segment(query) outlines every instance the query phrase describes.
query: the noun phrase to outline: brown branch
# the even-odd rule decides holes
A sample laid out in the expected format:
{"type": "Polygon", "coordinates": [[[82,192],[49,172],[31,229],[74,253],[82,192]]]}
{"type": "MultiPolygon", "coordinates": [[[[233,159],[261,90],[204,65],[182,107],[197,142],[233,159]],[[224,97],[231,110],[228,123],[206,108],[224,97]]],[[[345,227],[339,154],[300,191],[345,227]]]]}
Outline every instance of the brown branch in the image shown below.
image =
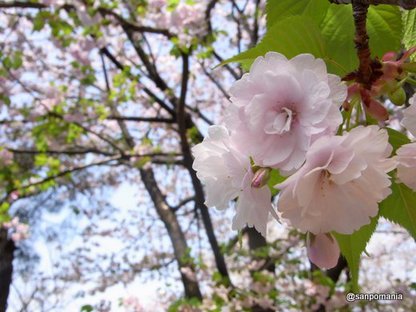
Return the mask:
{"type": "Polygon", "coordinates": [[[189,298],[195,297],[202,300],[202,296],[196,279],[195,270],[193,263],[189,261],[189,248],[186,243],[185,236],[182,230],[175,214],[171,208],[166,202],[164,197],[159,188],[155,179],[153,171],[150,169],[141,169],[140,174],[143,182],[153,202],[159,216],[166,228],[172,244],[185,290],[185,296],[189,298]]]}
{"type": "MultiPolygon", "coordinates": [[[[174,117],[175,117],[176,112],[170,107],[161,99],[157,96],[149,89],[143,86],[141,90],[144,92],[170,114],[174,117]]],[[[118,61],[114,55],[105,47],[100,50],[101,54],[102,52],[119,70],[124,71],[125,71],[126,67],[118,61]]],[[[129,78],[134,79],[136,78],[129,74],[129,78]]]]}
{"type": "Polygon", "coordinates": [[[205,75],[209,78],[220,91],[223,94],[225,98],[230,99],[230,95],[229,94],[221,84],[221,83],[214,78],[208,71],[205,66],[203,62],[200,62],[200,65],[205,75]]]}
{"type": "MultiPolygon", "coordinates": [[[[187,298],[194,298],[202,299],[202,296],[196,276],[194,264],[189,261],[189,248],[186,241],[184,233],[181,228],[178,219],[173,210],[166,202],[165,197],[161,191],[155,178],[152,168],[142,168],[139,170],[141,178],[146,189],[152,200],[157,213],[164,224],[172,244],[180,275],[184,286],[185,294],[187,298]]],[[[128,146],[132,149],[135,145],[133,137],[130,134],[125,124],[124,120],[118,119],[117,121],[123,133],[123,135],[128,146]]],[[[112,57],[118,65],[119,69],[123,70],[125,68],[113,57],[112,57]]],[[[113,112],[115,116],[119,116],[119,112],[115,106],[113,112]]],[[[105,69],[104,59],[102,57],[103,67],[105,69]]],[[[107,84],[108,93],[111,87],[107,84]]]]}
{"type": "Polygon", "coordinates": [[[353,14],[356,32],[354,41],[358,56],[359,60],[359,67],[356,81],[362,83],[366,88],[370,89],[371,87],[370,79],[371,75],[371,53],[369,47],[369,39],[366,28],[366,21],[369,4],[362,4],[360,1],[352,0],[352,4],[353,14]]]}
{"type": "Polygon", "coordinates": [[[117,154],[99,150],[94,148],[89,148],[74,150],[45,150],[43,151],[28,149],[27,149],[5,148],[9,151],[13,153],[20,154],[46,154],[55,155],[57,154],[74,155],[97,154],[107,156],[116,156],[117,154]]]}
{"type": "Polygon", "coordinates": [[[177,107],[177,120],[179,131],[181,147],[184,159],[184,164],[190,175],[195,194],[195,202],[201,213],[202,220],[204,224],[210,245],[213,251],[217,268],[219,272],[224,278],[225,282],[231,285],[231,281],[229,277],[227,266],[218,244],[208,209],[205,204],[205,198],[202,185],[196,174],[195,170],[192,167],[193,159],[187,136],[187,125],[193,123],[187,120],[191,117],[185,113],[186,99],[189,77],[189,55],[182,52],[181,54],[182,60],[182,71],[181,92],[177,107]]]}
{"type": "Polygon", "coordinates": [[[175,119],[170,118],[154,117],[144,117],[126,116],[109,116],[105,119],[112,120],[119,120],[128,121],[141,122],[160,123],[167,123],[171,124],[176,122],[175,119]]]}
{"type": "Polygon", "coordinates": [[[43,9],[47,7],[47,5],[39,3],[31,2],[11,1],[13,2],[0,2],[0,8],[26,8],[31,9],[29,8],[38,9],[43,9]]]}
{"type": "Polygon", "coordinates": [[[115,160],[121,160],[124,158],[119,156],[118,156],[112,158],[97,162],[77,167],[69,168],[71,169],[64,170],[54,175],[52,175],[38,181],[26,184],[17,188],[14,188],[8,191],[2,200],[0,200],[0,204],[8,200],[10,194],[16,191],[23,190],[27,189],[31,187],[41,185],[48,182],[78,171],[80,171],[93,167],[98,166],[105,165],[115,160]]]}
{"type": "Polygon", "coordinates": [[[365,5],[378,5],[382,4],[389,5],[394,5],[402,7],[403,9],[410,10],[416,8],[416,0],[360,0],[356,1],[352,0],[329,0],[329,2],[336,4],[350,4],[354,2],[359,3],[365,5]]]}
{"type": "MultiPolygon", "coordinates": [[[[112,10],[102,7],[100,7],[96,10],[104,16],[113,16],[122,27],[126,27],[132,31],[143,33],[147,33],[160,34],[165,36],[168,38],[175,36],[166,29],[161,29],[148,26],[139,25],[132,22],[128,21],[118,14],[112,10]]],[[[13,8],[32,9],[36,9],[40,10],[43,9],[47,9],[49,6],[45,4],[30,2],[12,1],[14,2],[0,2],[0,8],[13,8]]],[[[75,10],[77,9],[75,5],[65,4],[60,7],[60,9],[68,10],[75,10]]]]}

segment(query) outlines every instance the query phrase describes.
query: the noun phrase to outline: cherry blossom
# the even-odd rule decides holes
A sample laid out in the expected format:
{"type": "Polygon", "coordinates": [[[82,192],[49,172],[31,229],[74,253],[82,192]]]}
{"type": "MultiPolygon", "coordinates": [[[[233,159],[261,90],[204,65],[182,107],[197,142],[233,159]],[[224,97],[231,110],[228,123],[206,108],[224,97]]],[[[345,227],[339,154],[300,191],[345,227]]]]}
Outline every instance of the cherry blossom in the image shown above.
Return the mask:
{"type": "Polygon", "coordinates": [[[404,127],[414,136],[416,137],[416,95],[414,95],[409,101],[410,106],[407,108],[403,110],[403,116],[404,116],[401,122],[404,127]]]}
{"type": "Polygon", "coordinates": [[[350,234],[364,225],[370,223],[370,218],[375,216],[378,211],[378,204],[391,193],[388,172],[394,169],[396,162],[388,158],[392,152],[392,148],[388,141],[388,133],[377,126],[360,126],[341,136],[323,137],[314,142],[306,154],[306,161],[302,168],[282,183],[274,186],[282,191],[279,199],[278,206],[283,218],[288,219],[292,225],[303,231],[308,231],[316,234],[334,231],[345,234],[350,234]]]}
{"type": "Polygon", "coordinates": [[[238,197],[236,208],[236,214],[233,220],[232,229],[237,230],[242,229],[245,225],[254,226],[264,237],[266,234],[267,220],[271,206],[271,194],[267,185],[257,184],[258,180],[254,173],[250,163],[250,158],[239,151],[235,146],[234,141],[231,137],[227,129],[223,126],[211,126],[204,141],[193,148],[193,153],[195,157],[193,167],[197,172],[198,178],[205,184],[207,196],[206,201],[207,206],[219,209],[224,209],[228,207],[230,201],[238,197]]]}
{"type": "Polygon", "coordinates": [[[234,84],[230,91],[232,100],[226,119],[226,125],[234,132],[242,150],[246,150],[253,158],[256,164],[266,167],[280,168],[285,174],[299,168],[305,160],[305,155],[311,143],[321,136],[327,134],[334,134],[343,119],[339,110],[347,95],[347,88],[341,82],[339,77],[327,73],[325,63],[320,59],[315,59],[311,54],[301,54],[289,60],[280,53],[270,52],[263,57],[257,58],[251,67],[250,71],[234,84]]]}
{"type": "Polygon", "coordinates": [[[396,152],[397,156],[396,157],[397,163],[398,161],[397,168],[397,176],[398,180],[406,185],[410,188],[416,191],[416,143],[409,143],[411,144],[406,144],[400,147],[396,152]]]}

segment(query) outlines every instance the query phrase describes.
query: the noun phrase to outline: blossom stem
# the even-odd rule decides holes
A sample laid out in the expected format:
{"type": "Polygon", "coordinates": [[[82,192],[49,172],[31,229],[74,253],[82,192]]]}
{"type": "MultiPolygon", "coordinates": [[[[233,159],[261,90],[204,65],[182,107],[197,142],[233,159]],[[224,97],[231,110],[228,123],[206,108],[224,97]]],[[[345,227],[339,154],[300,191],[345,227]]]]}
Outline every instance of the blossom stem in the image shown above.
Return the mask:
{"type": "Polygon", "coordinates": [[[415,79],[408,77],[406,78],[406,82],[416,86],[416,79],[415,79]]]}

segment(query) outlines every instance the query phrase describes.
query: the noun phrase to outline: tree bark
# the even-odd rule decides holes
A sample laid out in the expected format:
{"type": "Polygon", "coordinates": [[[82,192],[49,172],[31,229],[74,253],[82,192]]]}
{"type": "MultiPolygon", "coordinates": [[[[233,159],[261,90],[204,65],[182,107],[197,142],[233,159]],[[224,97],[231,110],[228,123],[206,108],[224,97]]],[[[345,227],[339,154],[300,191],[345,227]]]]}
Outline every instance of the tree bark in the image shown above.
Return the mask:
{"type": "Polygon", "coordinates": [[[202,297],[196,277],[194,265],[190,259],[189,252],[190,250],[188,246],[183,232],[177,219],[175,214],[165,201],[165,199],[158,186],[153,173],[152,169],[141,169],[140,171],[141,177],[148,192],[153,202],[159,216],[166,228],[174,250],[175,257],[178,263],[178,265],[185,291],[185,297],[190,298],[195,297],[202,300],[202,297]]]}
{"type": "Polygon", "coordinates": [[[7,309],[7,301],[12,280],[13,264],[13,256],[15,248],[14,241],[7,239],[7,230],[3,228],[0,228],[0,312],[5,312],[7,309]]]}

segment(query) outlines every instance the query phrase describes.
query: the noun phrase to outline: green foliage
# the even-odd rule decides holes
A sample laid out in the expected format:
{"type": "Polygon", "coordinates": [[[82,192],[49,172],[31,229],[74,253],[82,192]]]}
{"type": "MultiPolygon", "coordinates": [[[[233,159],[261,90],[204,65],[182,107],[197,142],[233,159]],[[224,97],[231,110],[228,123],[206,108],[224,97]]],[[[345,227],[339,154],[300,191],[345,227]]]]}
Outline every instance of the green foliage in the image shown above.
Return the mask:
{"type": "Polygon", "coordinates": [[[169,306],[167,311],[169,312],[173,312],[190,311],[195,310],[192,308],[197,308],[201,303],[199,299],[195,298],[185,299],[187,298],[183,298],[176,301],[169,306]]]}
{"type": "Polygon", "coordinates": [[[358,280],[359,274],[359,270],[360,258],[362,253],[365,249],[367,244],[375,230],[378,222],[378,215],[372,219],[370,224],[364,226],[350,235],[339,234],[334,232],[333,234],[338,242],[342,254],[346,259],[350,270],[352,289],[355,292],[359,292],[358,280]]]}
{"type": "Polygon", "coordinates": [[[389,197],[384,200],[380,205],[380,216],[384,217],[390,221],[400,225],[405,228],[414,239],[416,239],[416,193],[414,192],[405,185],[400,183],[393,183],[391,187],[392,193],[389,197]]]}
{"type": "Polygon", "coordinates": [[[5,56],[2,60],[3,65],[5,68],[10,70],[11,69],[15,70],[20,68],[21,67],[23,62],[23,57],[22,59],[23,54],[21,51],[17,51],[13,53],[13,54],[5,56]]]}
{"type": "MultiPolygon", "coordinates": [[[[403,37],[403,43],[406,49],[416,46],[416,9],[412,9],[414,10],[408,10],[404,12],[403,11],[402,17],[403,15],[403,26],[404,30],[403,37]]],[[[412,54],[411,58],[414,62],[416,59],[416,54],[412,54]]]]}
{"type": "Polygon", "coordinates": [[[279,171],[274,169],[270,171],[270,177],[268,181],[268,185],[270,189],[273,196],[277,194],[280,191],[273,187],[276,185],[284,181],[286,178],[280,175],[279,171]]]}
{"type": "MultiPolygon", "coordinates": [[[[247,67],[256,57],[261,56],[270,51],[275,51],[281,53],[290,58],[301,53],[310,53],[326,61],[329,72],[337,74],[344,75],[356,69],[358,62],[355,51],[354,42],[354,26],[351,6],[331,4],[326,0],[304,1],[282,0],[277,2],[269,0],[267,7],[267,22],[268,30],[262,41],[255,47],[228,60],[225,62],[240,62],[247,67]]],[[[373,56],[380,56],[389,51],[399,49],[401,44],[402,24],[400,11],[397,7],[380,5],[369,9],[367,26],[370,39],[370,46],[373,56]]]]}
{"type": "Polygon", "coordinates": [[[318,21],[322,21],[325,16],[327,11],[330,4],[329,1],[303,0],[305,1],[269,0],[266,5],[267,23],[267,28],[270,29],[275,23],[283,20],[284,18],[296,15],[310,16],[313,20],[318,21]]]}
{"type": "Polygon", "coordinates": [[[168,12],[169,11],[174,11],[179,4],[180,2],[180,0],[168,0],[167,3],[168,12]]]}
{"type": "Polygon", "coordinates": [[[401,147],[402,145],[410,143],[410,141],[408,137],[402,133],[390,128],[386,128],[389,136],[389,143],[392,145],[393,149],[393,154],[395,154],[397,149],[401,147]]]}
{"type": "Polygon", "coordinates": [[[6,222],[10,221],[10,217],[8,213],[8,212],[10,205],[8,202],[2,202],[0,205],[0,224],[6,222]]]}
{"type": "Polygon", "coordinates": [[[89,305],[83,305],[81,308],[80,312],[92,312],[94,310],[93,306],[88,304],[89,305]]]}
{"type": "Polygon", "coordinates": [[[270,51],[276,51],[281,53],[290,58],[302,53],[311,53],[318,57],[324,58],[326,54],[324,47],[324,42],[318,26],[310,17],[302,16],[290,16],[276,23],[270,28],[261,42],[257,46],[230,59],[226,62],[242,62],[248,65],[250,65],[255,58],[263,55],[270,51]]]}

